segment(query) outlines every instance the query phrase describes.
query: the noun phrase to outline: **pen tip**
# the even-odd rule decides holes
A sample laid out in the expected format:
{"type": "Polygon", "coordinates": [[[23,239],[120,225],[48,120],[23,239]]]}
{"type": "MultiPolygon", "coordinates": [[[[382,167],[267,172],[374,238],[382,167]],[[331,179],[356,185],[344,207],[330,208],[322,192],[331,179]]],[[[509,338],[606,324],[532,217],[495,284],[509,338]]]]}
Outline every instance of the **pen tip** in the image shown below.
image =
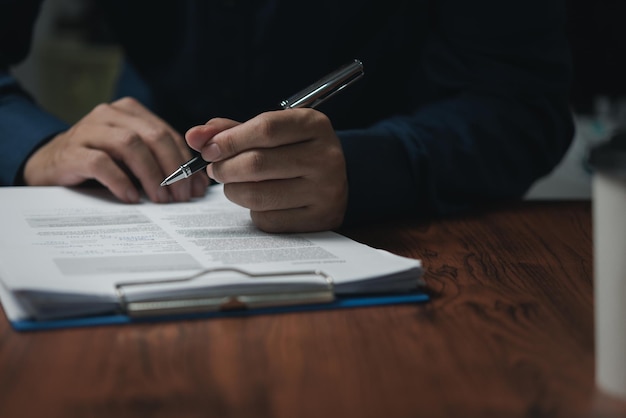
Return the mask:
{"type": "Polygon", "coordinates": [[[179,169],[163,180],[160,185],[163,186],[168,186],[176,182],[185,178],[185,173],[183,170],[179,169]]]}

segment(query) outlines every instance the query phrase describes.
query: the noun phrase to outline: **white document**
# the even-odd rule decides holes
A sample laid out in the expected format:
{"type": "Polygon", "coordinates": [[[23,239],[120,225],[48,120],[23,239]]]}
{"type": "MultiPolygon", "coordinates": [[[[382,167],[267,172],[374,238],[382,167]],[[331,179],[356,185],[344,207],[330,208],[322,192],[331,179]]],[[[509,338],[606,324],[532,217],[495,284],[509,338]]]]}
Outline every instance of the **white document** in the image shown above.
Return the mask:
{"type": "Polygon", "coordinates": [[[409,291],[416,289],[421,275],[421,261],[397,256],[359,243],[333,232],[298,234],[268,234],[257,229],[251,222],[248,211],[226,200],[221,186],[212,186],[204,198],[188,203],[157,204],[146,201],[134,206],[118,202],[106,190],[53,187],[22,187],[0,188],[0,299],[10,320],[28,319],[39,314],[32,308],[43,299],[51,311],[44,315],[64,317],[104,312],[120,303],[116,285],[129,282],[151,282],[143,287],[134,287],[130,295],[139,300],[144,296],[173,295],[186,289],[211,288],[234,293],[243,288],[255,288],[261,283],[277,291],[288,291],[322,282],[321,278],[310,274],[317,271],[331,278],[336,294],[409,291]],[[228,270],[210,274],[192,283],[181,282],[165,285],[152,283],[159,280],[184,279],[207,270],[231,268],[252,274],[274,275],[268,278],[251,278],[228,270]],[[285,273],[296,273],[297,279],[285,273]]]}

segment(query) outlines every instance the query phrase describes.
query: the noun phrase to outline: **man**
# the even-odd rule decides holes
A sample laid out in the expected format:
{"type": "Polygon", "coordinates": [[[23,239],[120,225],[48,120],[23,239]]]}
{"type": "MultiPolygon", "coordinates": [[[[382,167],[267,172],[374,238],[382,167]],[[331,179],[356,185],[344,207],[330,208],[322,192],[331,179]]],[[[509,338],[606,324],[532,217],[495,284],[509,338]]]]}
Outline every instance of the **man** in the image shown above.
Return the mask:
{"type": "MultiPolygon", "coordinates": [[[[206,169],[210,177],[225,184],[225,194],[235,202],[251,209],[252,220],[262,229],[276,232],[333,229],[345,222],[358,222],[392,216],[418,216],[458,212],[489,201],[520,197],[537,178],[549,172],[559,161],[571,141],[573,129],[568,104],[570,72],[563,0],[532,0],[505,2],[494,0],[392,0],[384,3],[358,0],[305,2],[200,0],[146,2],[113,0],[99,2],[108,23],[125,52],[127,63],[122,78],[150,93],[140,101],[128,97],[97,107],[71,128],[36,107],[8,74],[8,68],[26,55],[39,0],[2,0],[0,6],[0,181],[5,185],[76,185],[93,178],[107,187],[123,202],[139,202],[138,182],[149,198],[158,202],[183,201],[203,193],[208,180],[199,175],[164,188],[158,184],[191,155],[183,138],[211,164],[206,169]],[[365,64],[365,78],[317,108],[273,111],[281,100],[355,57],[365,64]]],[[[133,96],[132,88],[120,93],[133,96]]]]}

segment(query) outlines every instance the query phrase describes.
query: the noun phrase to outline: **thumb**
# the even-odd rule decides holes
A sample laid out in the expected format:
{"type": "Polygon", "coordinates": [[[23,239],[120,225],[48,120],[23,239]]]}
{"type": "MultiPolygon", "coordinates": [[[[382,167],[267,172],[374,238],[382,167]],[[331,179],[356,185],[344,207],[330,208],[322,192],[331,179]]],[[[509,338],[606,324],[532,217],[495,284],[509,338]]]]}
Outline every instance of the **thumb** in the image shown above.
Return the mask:
{"type": "Polygon", "coordinates": [[[189,147],[201,153],[202,150],[215,135],[223,131],[238,125],[240,123],[230,119],[222,118],[214,118],[202,125],[194,126],[187,131],[185,135],[185,139],[189,147]]]}

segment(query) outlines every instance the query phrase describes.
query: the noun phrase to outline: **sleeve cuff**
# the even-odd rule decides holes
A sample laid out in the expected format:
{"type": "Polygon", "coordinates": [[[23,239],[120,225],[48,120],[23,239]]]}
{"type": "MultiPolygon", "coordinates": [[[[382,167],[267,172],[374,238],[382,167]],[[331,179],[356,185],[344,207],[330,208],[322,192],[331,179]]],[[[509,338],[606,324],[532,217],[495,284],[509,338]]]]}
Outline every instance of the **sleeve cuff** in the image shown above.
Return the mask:
{"type": "Polygon", "coordinates": [[[349,189],[348,206],[344,220],[344,225],[363,223],[367,221],[373,221],[394,215],[399,216],[416,213],[418,206],[419,184],[412,172],[410,158],[405,148],[400,140],[386,132],[368,129],[369,130],[354,130],[337,132],[343,148],[347,172],[349,189]]]}
{"type": "Polygon", "coordinates": [[[16,94],[0,97],[0,154],[1,158],[0,171],[0,186],[23,185],[23,166],[30,155],[40,146],[53,136],[69,128],[68,124],[41,109],[26,97],[16,94]]]}

